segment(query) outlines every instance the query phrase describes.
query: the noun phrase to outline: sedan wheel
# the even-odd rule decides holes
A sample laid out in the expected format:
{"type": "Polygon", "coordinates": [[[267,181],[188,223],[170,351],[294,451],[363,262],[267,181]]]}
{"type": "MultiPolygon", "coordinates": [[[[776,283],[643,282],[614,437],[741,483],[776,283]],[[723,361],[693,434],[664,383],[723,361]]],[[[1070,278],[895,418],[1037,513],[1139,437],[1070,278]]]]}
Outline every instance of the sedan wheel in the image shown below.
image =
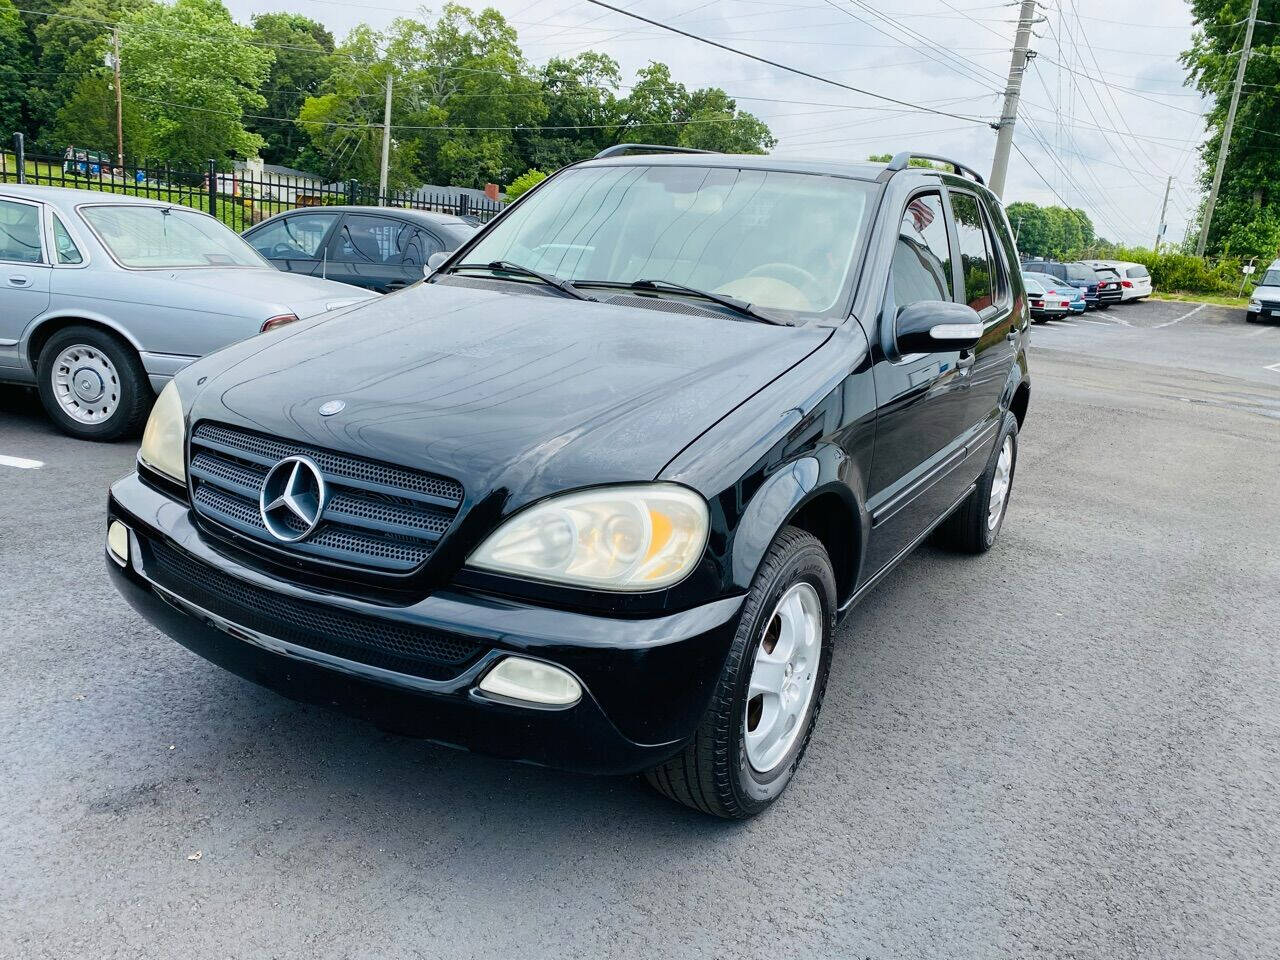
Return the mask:
{"type": "Polygon", "coordinates": [[[109,419],[118,409],[120,401],[120,382],[116,368],[105,354],[91,346],[79,342],[62,350],[54,361],[52,369],[52,385],[55,397],[64,412],[73,419],[86,424],[96,424],[109,419]]]}

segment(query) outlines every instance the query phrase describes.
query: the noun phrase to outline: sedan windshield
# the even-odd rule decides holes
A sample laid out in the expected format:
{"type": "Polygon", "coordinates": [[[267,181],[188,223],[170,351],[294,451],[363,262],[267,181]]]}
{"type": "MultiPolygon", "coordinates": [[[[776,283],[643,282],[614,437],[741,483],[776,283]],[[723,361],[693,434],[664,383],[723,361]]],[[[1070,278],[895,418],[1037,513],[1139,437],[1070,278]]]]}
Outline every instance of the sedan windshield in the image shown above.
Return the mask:
{"type": "Polygon", "coordinates": [[[167,268],[201,266],[247,266],[260,267],[268,265],[244,240],[214,218],[178,207],[121,204],[84,206],[79,212],[120,265],[132,268],[167,268]]]}
{"type": "MultiPolygon", "coordinates": [[[[717,167],[638,165],[589,167],[564,171],[521,203],[465,256],[468,263],[510,262],[590,288],[591,284],[628,285],[643,281],[676,284],[772,310],[827,314],[838,307],[865,224],[872,187],[868,182],[827,176],[717,167]]],[[[647,287],[663,295],[680,296],[678,290],[647,287]]]]}

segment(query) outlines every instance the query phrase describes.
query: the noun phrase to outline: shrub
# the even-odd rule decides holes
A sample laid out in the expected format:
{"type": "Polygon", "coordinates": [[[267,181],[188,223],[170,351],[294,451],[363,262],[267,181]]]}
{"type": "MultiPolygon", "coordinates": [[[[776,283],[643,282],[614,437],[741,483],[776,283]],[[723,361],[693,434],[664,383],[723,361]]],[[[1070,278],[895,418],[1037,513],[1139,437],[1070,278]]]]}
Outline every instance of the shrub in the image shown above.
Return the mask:
{"type": "Polygon", "coordinates": [[[513,180],[507,187],[505,191],[508,201],[513,201],[546,178],[547,174],[535,169],[531,169],[513,180]]]}

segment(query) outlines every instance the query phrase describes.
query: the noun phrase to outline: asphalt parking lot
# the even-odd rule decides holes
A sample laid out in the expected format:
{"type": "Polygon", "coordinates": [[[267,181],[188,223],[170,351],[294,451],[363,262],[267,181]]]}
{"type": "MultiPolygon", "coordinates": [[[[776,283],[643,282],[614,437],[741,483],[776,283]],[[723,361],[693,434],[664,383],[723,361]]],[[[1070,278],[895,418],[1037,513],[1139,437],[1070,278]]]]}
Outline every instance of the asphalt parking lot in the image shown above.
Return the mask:
{"type": "Polygon", "coordinates": [[[102,561],[104,490],[131,466],[135,444],[89,445],[57,435],[27,391],[0,388],[0,454],[43,466],[0,464],[0,744],[0,958],[479,957],[1264,957],[1280,955],[1280,600],[1280,326],[1246,326],[1240,310],[1150,301],[1033,328],[1033,395],[1010,510],[998,547],[975,561],[923,548],[843,623],[824,710],[805,767],[777,807],[745,825],[714,821],[668,802],[634,779],[591,779],[485,759],[385,734],[366,724],[288,702],[208,665],[148,627],[110,588],[102,561]]]}

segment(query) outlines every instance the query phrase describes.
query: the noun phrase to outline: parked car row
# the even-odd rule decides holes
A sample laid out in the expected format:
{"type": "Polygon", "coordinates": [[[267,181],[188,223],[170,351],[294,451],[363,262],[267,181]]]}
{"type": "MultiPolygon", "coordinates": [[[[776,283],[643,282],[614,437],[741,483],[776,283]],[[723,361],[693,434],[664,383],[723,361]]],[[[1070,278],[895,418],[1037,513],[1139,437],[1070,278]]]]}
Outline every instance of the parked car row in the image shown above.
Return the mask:
{"type": "Polygon", "coordinates": [[[1100,260],[1060,262],[1049,260],[1023,260],[1021,267],[1032,299],[1031,306],[1033,317],[1037,322],[1088,309],[1106,310],[1120,302],[1145,298],[1152,293],[1151,278],[1145,266],[1128,262],[1100,260]]]}
{"type": "Polygon", "coordinates": [[[56,187],[9,185],[0,188],[0,380],[35,385],[49,417],[66,433],[83,439],[108,440],[138,433],[157,394],[178,371],[196,359],[246,337],[292,322],[354,305],[422,279],[430,255],[456,249],[476,228],[459,218],[405,210],[334,207],[280,214],[248,230],[244,239],[211,216],[187,207],[141,198],[56,187]]]}

